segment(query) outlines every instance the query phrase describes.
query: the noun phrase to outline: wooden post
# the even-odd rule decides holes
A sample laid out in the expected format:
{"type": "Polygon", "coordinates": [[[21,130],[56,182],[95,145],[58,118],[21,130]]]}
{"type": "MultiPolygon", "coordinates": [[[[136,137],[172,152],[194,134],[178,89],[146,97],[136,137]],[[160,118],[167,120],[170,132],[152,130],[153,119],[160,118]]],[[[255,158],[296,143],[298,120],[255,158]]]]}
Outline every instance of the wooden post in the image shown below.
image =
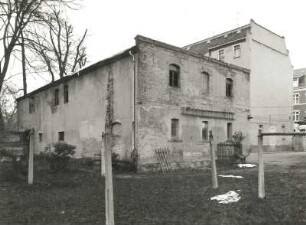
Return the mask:
{"type": "Polygon", "coordinates": [[[105,143],[105,134],[103,131],[102,136],[102,140],[101,155],[101,161],[100,165],[101,169],[100,167],[101,176],[104,177],[105,177],[105,164],[106,166],[105,159],[105,152],[106,148],[105,143]]]}
{"type": "Polygon", "coordinates": [[[258,168],[258,197],[262,199],[265,197],[265,189],[264,172],[264,167],[263,150],[263,136],[261,133],[261,129],[259,129],[258,138],[258,161],[259,165],[258,168]]]}
{"type": "Polygon", "coordinates": [[[30,132],[29,150],[28,161],[28,184],[33,184],[33,157],[34,153],[35,137],[35,133],[33,128],[30,132]]]}
{"type": "Polygon", "coordinates": [[[215,159],[215,155],[214,146],[215,146],[213,142],[213,138],[212,131],[210,131],[209,137],[210,147],[211,161],[212,179],[213,187],[214,189],[218,188],[217,172],[215,159]]]}
{"type": "Polygon", "coordinates": [[[106,132],[104,137],[105,143],[105,200],[106,220],[106,225],[114,225],[114,212],[113,193],[113,185],[112,166],[112,162],[111,153],[112,155],[111,146],[111,134],[108,132],[106,132]]]}

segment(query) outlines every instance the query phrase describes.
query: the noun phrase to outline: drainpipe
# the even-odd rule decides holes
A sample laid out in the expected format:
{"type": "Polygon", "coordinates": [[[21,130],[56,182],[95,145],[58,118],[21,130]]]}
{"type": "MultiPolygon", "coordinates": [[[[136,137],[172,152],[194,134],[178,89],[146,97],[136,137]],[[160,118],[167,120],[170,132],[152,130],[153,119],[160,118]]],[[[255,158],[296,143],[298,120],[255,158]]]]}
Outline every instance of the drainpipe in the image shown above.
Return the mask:
{"type": "Polygon", "coordinates": [[[133,83],[132,81],[133,88],[132,86],[133,91],[132,104],[133,105],[132,110],[133,117],[132,126],[133,131],[132,140],[133,152],[136,151],[136,117],[136,78],[136,69],[135,56],[130,49],[129,53],[132,58],[133,64],[134,65],[133,72],[133,77],[132,75],[133,83]]]}

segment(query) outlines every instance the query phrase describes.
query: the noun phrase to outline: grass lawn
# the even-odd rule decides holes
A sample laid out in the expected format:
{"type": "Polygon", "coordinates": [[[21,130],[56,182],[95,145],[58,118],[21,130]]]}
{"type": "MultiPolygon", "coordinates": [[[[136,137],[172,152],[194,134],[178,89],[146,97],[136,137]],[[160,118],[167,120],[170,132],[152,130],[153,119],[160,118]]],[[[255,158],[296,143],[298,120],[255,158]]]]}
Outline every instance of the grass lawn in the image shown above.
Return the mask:
{"type": "MultiPolygon", "coordinates": [[[[219,174],[226,174],[241,175],[245,179],[225,178],[219,177],[219,189],[215,190],[211,188],[211,175],[209,171],[201,171],[175,172],[170,174],[126,175],[116,175],[114,179],[115,219],[115,224],[129,224],[133,225],[158,224],[162,225],[173,224],[195,225],[199,224],[234,225],[239,224],[243,225],[252,224],[306,224],[306,164],[298,164],[290,167],[266,166],[266,198],[262,200],[257,198],[257,168],[250,168],[246,169],[234,168],[219,171],[219,174]],[[231,190],[239,191],[241,198],[239,202],[228,204],[220,204],[209,199],[213,196],[226,193],[231,190]]],[[[3,168],[0,173],[0,224],[42,224],[48,222],[52,224],[104,224],[105,219],[104,206],[104,181],[97,173],[80,171],[71,171],[58,174],[54,174],[44,171],[34,174],[34,183],[31,187],[24,181],[14,180],[4,174],[3,168]]]]}

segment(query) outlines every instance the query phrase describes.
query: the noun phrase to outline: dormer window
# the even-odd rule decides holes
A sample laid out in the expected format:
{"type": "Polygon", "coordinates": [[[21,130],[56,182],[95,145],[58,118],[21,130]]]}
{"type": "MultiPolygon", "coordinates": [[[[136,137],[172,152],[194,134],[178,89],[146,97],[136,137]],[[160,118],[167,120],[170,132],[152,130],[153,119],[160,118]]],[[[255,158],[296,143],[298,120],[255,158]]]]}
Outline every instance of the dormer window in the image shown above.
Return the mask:
{"type": "Polygon", "coordinates": [[[169,86],[174,87],[179,87],[180,79],[180,67],[174,64],[171,64],[169,68],[169,86]]]}
{"type": "Polygon", "coordinates": [[[224,49],[222,49],[218,51],[218,59],[223,61],[225,57],[224,53],[224,49]]]}
{"type": "Polygon", "coordinates": [[[241,55],[241,50],[240,45],[235,45],[234,48],[234,58],[239,58],[241,55]]]}

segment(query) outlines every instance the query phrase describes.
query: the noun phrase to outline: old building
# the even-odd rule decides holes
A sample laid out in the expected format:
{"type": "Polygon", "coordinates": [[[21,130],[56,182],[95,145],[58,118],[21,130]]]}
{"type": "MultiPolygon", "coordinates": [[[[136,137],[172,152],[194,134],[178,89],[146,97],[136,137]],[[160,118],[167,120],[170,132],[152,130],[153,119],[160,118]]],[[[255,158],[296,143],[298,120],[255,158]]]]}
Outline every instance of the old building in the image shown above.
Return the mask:
{"type": "Polygon", "coordinates": [[[124,159],[129,159],[133,149],[137,150],[139,157],[139,166],[156,162],[154,149],[159,148],[169,147],[173,153],[174,160],[181,163],[202,162],[209,158],[208,153],[209,148],[208,139],[209,129],[213,132],[215,142],[221,142],[227,140],[236,131],[242,131],[247,137],[244,143],[247,147],[249,138],[248,132],[250,108],[249,93],[249,70],[195,53],[167,44],[141,36],[137,36],[135,46],[119,54],[87,67],[77,73],[47,85],[18,99],[18,121],[20,130],[32,128],[36,129],[36,141],[37,151],[42,151],[47,147],[60,140],[77,145],[77,156],[91,156],[101,151],[102,141],[101,135],[104,130],[108,75],[112,75],[114,88],[113,97],[114,119],[120,123],[116,129],[117,138],[113,149],[124,159]]]}
{"type": "MultiPolygon", "coordinates": [[[[257,139],[258,127],[262,126],[264,132],[283,132],[285,131],[292,132],[293,128],[292,115],[292,79],[293,71],[288,50],[287,50],[284,37],[277,34],[251,20],[249,24],[203,40],[185,47],[186,50],[204,55],[246,68],[251,70],[250,79],[250,141],[252,145],[257,145],[257,139]]],[[[279,140],[274,138],[265,138],[265,145],[275,146],[279,144],[283,146],[289,144],[285,137],[279,140]]]]}
{"type": "Polygon", "coordinates": [[[294,126],[295,131],[306,131],[306,81],[305,83],[306,75],[306,68],[300,68],[302,69],[298,69],[294,70],[293,81],[293,119],[295,123],[294,126]]]}

